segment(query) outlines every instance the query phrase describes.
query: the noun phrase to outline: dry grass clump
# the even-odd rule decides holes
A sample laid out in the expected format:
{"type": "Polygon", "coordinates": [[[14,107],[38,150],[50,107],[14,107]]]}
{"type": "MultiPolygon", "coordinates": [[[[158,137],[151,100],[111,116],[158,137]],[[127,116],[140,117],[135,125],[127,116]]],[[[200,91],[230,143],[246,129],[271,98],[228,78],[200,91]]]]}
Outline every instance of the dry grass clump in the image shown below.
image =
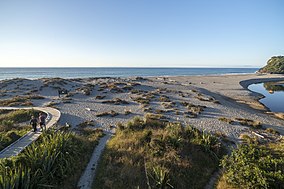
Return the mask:
{"type": "Polygon", "coordinates": [[[163,121],[167,121],[167,119],[164,115],[160,114],[156,114],[150,113],[145,115],[146,123],[148,119],[149,120],[156,120],[163,121]]]}
{"type": "Polygon", "coordinates": [[[158,114],[162,114],[166,112],[166,111],[161,109],[157,109],[154,111],[158,114]]]}
{"type": "Polygon", "coordinates": [[[122,93],[125,91],[119,87],[115,85],[109,85],[108,87],[110,91],[110,92],[115,93],[122,93]]]}
{"type": "Polygon", "coordinates": [[[142,94],[142,97],[150,100],[150,99],[154,99],[155,97],[155,95],[151,93],[147,92],[149,93],[146,93],[142,94]]]}
{"type": "Polygon", "coordinates": [[[44,85],[53,86],[58,86],[58,85],[62,86],[67,85],[67,81],[65,79],[61,78],[43,78],[42,80],[44,85]]]}
{"type": "Polygon", "coordinates": [[[85,128],[91,126],[95,126],[95,122],[93,121],[86,121],[84,122],[83,122],[77,125],[79,128],[85,128]]]}
{"type": "Polygon", "coordinates": [[[137,89],[133,89],[129,92],[132,94],[142,95],[145,91],[137,89]]]}
{"type": "Polygon", "coordinates": [[[276,130],[272,128],[266,128],[265,131],[272,134],[277,135],[281,134],[276,130]]]}
{"type": "Polygon", "coordinates": [[[140,97],[132,97],[132,100],[138,103],[143,104],[149,104],[150,102],[150,100],[146,98],[140,97]]]}
{"type": "Polygon", "coordinates": [[[159,99],[160,102],[171,102],[170,98],[168,96],[162,95],[159,99]]]}
{"type": "Polygon", "coordinates": [[[76,95],[78,93],[74,92],[69,92],[64,96],[68,97],[72,97],[76,95]]]}
{"type": "Polygon", "coordinates": [[[132,114],[132,111],[130,110],[124,110],[124,114],[127,115],[132,114]]]}
{"type": "Polygon", "coordinates": [[[185,111],[184,114],[185,117],[188,118],[197,118],[197,114],[194,113],[190,111],[185,111]]]}
{"type": "Polygon", "coordinates": [[[190,113],[191,111],[191,114],[196,114],[197,115],[204,111],[204,109],[207,107],[205,106],[198,105],[190,104],[186,106],[188,107],[187,108],[190,113]]]}
{"type": "Polygon", "coordinates": [[[133,86],[132,86],[127,85],[121,88],[125,91],[131,91],[133,88],[133,86]]]}
{"type": "Polygon", "coordinates": [[[137,77],[133,80],[138,81],[148,81],[149,79],[141,77],[137,76],[139,77],[137,77]]]}
{"type": "Polygon", "coordinates": [[[84,95],[89,96],[94,88],[96,86],[93,84],[85,84],[85,85],[81,87],[76,89],[76,91],[79,91],[83,93],[84,95]]]}
{"type": "Polygon", "coordinates": [[[119,98],[117,98],[110,100],[102,101],[102,103],[112,104],[117,105],[126,104],[130,104],[128,102],[119,98]]]}
{"type": "Polygon", "coordinates": [[[187,106],[191,104],[190,103],[185,101],[183,101],[179,103],[183,106],[187,106]]]}
{"type": "Polygon", "coordinates": [[[112,110],[108,112],[103,112],[96,115],[97,117],[101,117],[108,116],[114,117],[120,114],[118,113],[113,110],[112,110]]]}
{"type": "Polygon", "coordinates": [[[42,99],[41,96],[16,96],[14,97],[9,99],[1,100],[0,101],[0,106],[33,106],[33,102],[32,104],[31,99],[42,99]]]}
{"type": "Polygon", "coordinates": [[[98,95],[94,98],[97,99],[103,99],[107,96],[102,95],[98,95]]]}
{"type": "Polygon", "coordinates": [[[232,124],[234,121],[231,119],[224,117],[219,117],[218,120],[224,122],[229,123],[227,124],[232,124]]]}
{"type": "Polygon", "coordinates": [[[239,122],[241,125],[253,127],[253,128],[258,129],[262,128],[262,125],[260,121],[250,120],[252,119],[239,118],[235,118],[235,120],[239,122]]]}
{"type": "Polygon", "coordinates": [[[163,102],[162,105],[165,109],[170,109],[175,107],[176,103],[174,102],[163,102]]]}
{"type": "Polygon", "coordinates": [[[146,118],[142,119],[137,117],[126,124],[119,124],[116,135],[109,141],[103,154],[98,168],[93,188],[173,188],[203,188],[207,183],[212,174],[218,166],[218,162],[217,158],[221,156],[221,147],[219,141],[214,137],[199,131],[189,126],[185,128],[178,123],[152,122],[148,122],[146,118]]]}
{"type": "Polygon", "coordinates": [[[145,107],[144,109],[143,107],[143,112],[149,112],[147,113],[153,112],[153,109],[150,107],[145,107]]]}
{"type": "Polygon", "coordinates": [[[241,139],[243,143],[252,144],[258,144],[258,139],[255,137],[251,136],[247,134],[242,134],[238,137],[241,139]]]}

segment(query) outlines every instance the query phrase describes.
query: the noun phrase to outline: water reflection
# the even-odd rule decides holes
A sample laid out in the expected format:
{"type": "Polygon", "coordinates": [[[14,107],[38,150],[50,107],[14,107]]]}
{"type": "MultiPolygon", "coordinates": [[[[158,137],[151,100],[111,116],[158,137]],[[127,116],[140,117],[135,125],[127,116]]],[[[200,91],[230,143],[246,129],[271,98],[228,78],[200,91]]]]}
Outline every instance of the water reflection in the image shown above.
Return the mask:
{"type": "Polygon", "coordinates": [[[248,88],[250,90],[261,94],[265,96],[265,98],[260,99],[261,104],[262,103],[272,111],[275,112],[284,112],[284,81],[280,81],[282,82],[270,82],[255,84],[250,85],[248,88]]]}
{"type": "Polygon", "coordinates": [[[279,83],[275,82],[267,82],[263,84],[263,85],[267,91],[270,91],[268,92],[272,94],[276,91],[284,91],[284,84],[279,83]]]}

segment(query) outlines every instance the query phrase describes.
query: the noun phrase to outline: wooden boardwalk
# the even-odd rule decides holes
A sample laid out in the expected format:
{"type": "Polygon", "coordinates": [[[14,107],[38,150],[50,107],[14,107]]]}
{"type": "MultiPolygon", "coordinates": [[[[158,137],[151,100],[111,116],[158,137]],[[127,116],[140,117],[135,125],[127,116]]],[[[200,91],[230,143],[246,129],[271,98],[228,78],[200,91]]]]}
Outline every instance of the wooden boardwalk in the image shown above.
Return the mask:
{"type": "MultiPolygon", "coordinates": [[[[0,152],[0,158],[9,158],[17,155],[40,136],[43,133],[38,131],[36,132],[32,132],[32,130],[30,131],[22,137],[7,147],[0,152]]],[[[33,107],[25,108],[7,107],[0,107],[0,109],[33,109],[41,111],[47,113],[46,123],[46,127],[47,129],[51,127],[57,123],[60,118],[61,114],[59,110],[49,107],[33,107]]]]}

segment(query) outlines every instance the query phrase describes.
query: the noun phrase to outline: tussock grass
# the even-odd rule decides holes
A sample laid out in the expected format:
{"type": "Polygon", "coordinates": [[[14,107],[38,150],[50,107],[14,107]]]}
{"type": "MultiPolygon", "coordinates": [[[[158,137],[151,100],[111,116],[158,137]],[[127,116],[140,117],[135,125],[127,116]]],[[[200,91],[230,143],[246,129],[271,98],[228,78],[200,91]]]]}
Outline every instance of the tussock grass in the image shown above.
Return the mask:
{"type": "Polygon", "coordinates": [[[109,141],[103,154],[98,168],[96,177],[93,188],[172,188],[203,188],[213,172],[218,166],[218,158],[221,157],[221,147],[219,142],[214,136],[199,131],[189,126],[185,127],[178,123],[169,123],[157,120],[158,116],[149,115],[143,118],[136,117],[126,124],[119,124],[116,135],[109,141]]]}

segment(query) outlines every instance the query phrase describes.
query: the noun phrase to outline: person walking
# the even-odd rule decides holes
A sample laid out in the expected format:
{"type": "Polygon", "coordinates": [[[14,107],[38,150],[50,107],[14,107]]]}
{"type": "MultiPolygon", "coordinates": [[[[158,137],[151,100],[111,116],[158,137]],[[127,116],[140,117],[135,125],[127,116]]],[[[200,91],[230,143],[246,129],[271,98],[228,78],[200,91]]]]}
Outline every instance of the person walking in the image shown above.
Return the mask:
{"type": "Polygon", "coordinates": [[[36,132],[37,130],[37,126],[38,120],[33,116],[31,116],[30,125],[32,125],[33,131],[36,132]]]}
{"type": "Polygon", "coordinates": [[[45,114],[41,112],[39,115],[39,123],[41,128],[41,132],[42,131],[46,130],[46,121],[45,123],[46,118],[45,114]]]}

